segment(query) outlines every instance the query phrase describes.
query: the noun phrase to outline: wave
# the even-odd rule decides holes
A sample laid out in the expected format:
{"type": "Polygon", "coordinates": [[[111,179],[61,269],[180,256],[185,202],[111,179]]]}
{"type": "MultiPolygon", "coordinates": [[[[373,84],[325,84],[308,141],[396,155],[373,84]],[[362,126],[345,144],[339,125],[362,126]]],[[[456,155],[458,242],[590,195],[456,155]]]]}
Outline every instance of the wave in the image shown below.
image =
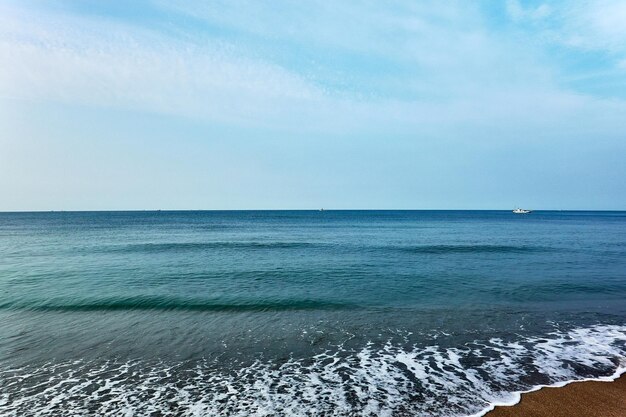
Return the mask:
{"type": "Polygon", "coordinates": [[[437,345],[403,347],[388,343],[380,348],[369,344],[359,349],[350,350],[342,347],[306,358],[293,358],[279,362],[268,360],[249,363],[232,362],[225,371],[221,361],[177,362],[108,361],[102,362],[51,362],[43,366],[36,364],[10,369],[0,369],[0,415],[7,416],[35,415],[40,417],[60,415],[61,405],[64,415],[140,415],[157,414],[199,416],[232,415],[236,416],[403,415],[479,416],[499,405],[516,403],[521,393],[552,385],[562,385],[571,381],[591,379],[611,380],[625,370],[626,326],[598,325],[554,332],[535,337],[518,337],[507,342],[497,338],[476,341],[452,348],[443,348],[437,345]]]}
{"type": "Polygon", "coordinates": [[[539,252],[545,252],[551,249],[549,248],[534,246],[493,245],[484,245],[425,245],[385,247],[389,249],[394,249],[406,252],[425,254],[443,254],[466,253],[516,253],[539,252]]]}
{"type": "Polygon", "coordinates": [[[102,252],[117,253],[131,253],[176,252],[216,250],[269,250],[292,249],[324,249],[331,248],[335,249],[366,250],[396,251],[420,254],[453,254],[458,253],[462,254],[481,253],[516,253],[545,252],[555,249],[537,246],[513,245],[486,245],[482,244],[476,245],[406,245],[372,246],[332,245],[314,242],[284,241],[270,241],[266,242],[258,241],[213,241],[211,242],[176,242],[154,243],[144,243],[106,246],[88,249],[102,252]]]}
{"type": "Polygon", "coordinates": [[[38,301],[17,301],[0,304],[0,309],[7,310],[52,311],[68,312],[87,311],[152,310],[214,311],[219,312],[244,312],[316,310],[342,310],[356,308],[355,304],[312,299],[295,299],[256,301],[234,301],[230,302],[207,300],[197,300],[173,297],[151,296],[134,296],[132,297],[118,297],[95,299],[83,299],[63,301],[46,300],[38,301]]]}
{"type": "Polygon", "coordinates": [[[279,242],[281,241],[269,242],[251,241],[247,242],[227,241],[213,241],[211,242],[177,242],[155,243],[147,243],[107,246],[95,249],[104,252],[120,252],[125,253],[150,252],[194,251],[195,250],[200,251],[214,249],[266,250],[277,249],[290,249],[309,248],[318,246],[318,244],[306,242],[279,242]]]}

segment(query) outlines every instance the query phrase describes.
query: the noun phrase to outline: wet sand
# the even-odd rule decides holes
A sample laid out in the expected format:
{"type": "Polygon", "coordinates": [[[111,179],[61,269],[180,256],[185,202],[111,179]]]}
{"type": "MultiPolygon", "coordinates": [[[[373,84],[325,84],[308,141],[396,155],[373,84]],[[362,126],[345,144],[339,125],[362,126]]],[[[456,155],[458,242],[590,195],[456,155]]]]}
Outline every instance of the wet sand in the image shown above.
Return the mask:
{"type": "Polygon", "coordinates": [[[572,383],[561,388],[546,388],[527,394],[523,394],[519,404],[509,407],[498,407],[485,417],[626,417],[626,375],[613,382],[600,382],[592,381],[572,383]]]}

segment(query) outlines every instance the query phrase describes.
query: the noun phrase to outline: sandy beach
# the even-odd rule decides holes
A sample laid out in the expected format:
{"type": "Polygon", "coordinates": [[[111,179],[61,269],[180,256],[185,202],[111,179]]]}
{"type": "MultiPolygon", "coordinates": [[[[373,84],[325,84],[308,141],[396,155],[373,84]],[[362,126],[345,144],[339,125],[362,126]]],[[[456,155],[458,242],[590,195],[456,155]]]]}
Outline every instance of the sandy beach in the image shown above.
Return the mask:
{"type": "Polygon", "coordinates": [[[595,381],[577,382],[558,388],[546,388],[523,395],[519,404],[509,407],[498,407],[493,411],[487,414],[487,417],[620,417],[626,416],[626,375],[613,382],[601,382],[595,381]]]}

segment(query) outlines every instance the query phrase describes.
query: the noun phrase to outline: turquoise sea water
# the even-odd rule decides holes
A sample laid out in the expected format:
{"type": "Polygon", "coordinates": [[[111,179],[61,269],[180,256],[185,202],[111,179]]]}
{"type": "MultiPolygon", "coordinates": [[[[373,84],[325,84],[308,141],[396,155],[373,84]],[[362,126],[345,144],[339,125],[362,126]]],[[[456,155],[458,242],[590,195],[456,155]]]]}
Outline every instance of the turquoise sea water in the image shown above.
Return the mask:
{"type": "Polygon", "coordinates": [[[626,212],[536,212],[525,216],[503,211],[246,211],[238,212],[114,212],[0,213],[0,416],[43,415],[408,415],[463,416],[482,413],[495,403],[513,402],[517,392],[570,380],[615,376],[626,363],[626,212]]]}

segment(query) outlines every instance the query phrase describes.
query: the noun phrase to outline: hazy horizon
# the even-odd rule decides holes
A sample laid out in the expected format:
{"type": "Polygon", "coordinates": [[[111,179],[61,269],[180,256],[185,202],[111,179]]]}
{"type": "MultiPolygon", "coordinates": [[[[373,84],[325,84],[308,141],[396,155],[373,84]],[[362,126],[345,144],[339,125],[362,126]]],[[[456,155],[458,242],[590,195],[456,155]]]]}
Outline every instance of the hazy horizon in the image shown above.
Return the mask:
{"type": "MultiPolygon", "coordinates": [[[[68,209],[27,210],[6,210],[0,211],[0,213],[44,213],[57,212],[78,213],[101,212],[107,213],[122,212],[227,212],[264,211],[274,211],[278,212],[287,211],[379,211],[383,212],[386,211],[495,211],[510,212],[513,208],[485,208],[481,209],[465,208],[325,208],[273,208],[269,209],[265,208],[217,209],[187,208],[159,209],[152,208],[142,209],[108,209],[104,210],[92,209],[82,209],[78,210],[68,209]]],[[[573,208],[564,209],[548,208],[530,208],[531,212],[626,212],[626,209],[595,209],[573,208]]],[[[520,207],[527,209],[526,207],[520,207]]]]}

